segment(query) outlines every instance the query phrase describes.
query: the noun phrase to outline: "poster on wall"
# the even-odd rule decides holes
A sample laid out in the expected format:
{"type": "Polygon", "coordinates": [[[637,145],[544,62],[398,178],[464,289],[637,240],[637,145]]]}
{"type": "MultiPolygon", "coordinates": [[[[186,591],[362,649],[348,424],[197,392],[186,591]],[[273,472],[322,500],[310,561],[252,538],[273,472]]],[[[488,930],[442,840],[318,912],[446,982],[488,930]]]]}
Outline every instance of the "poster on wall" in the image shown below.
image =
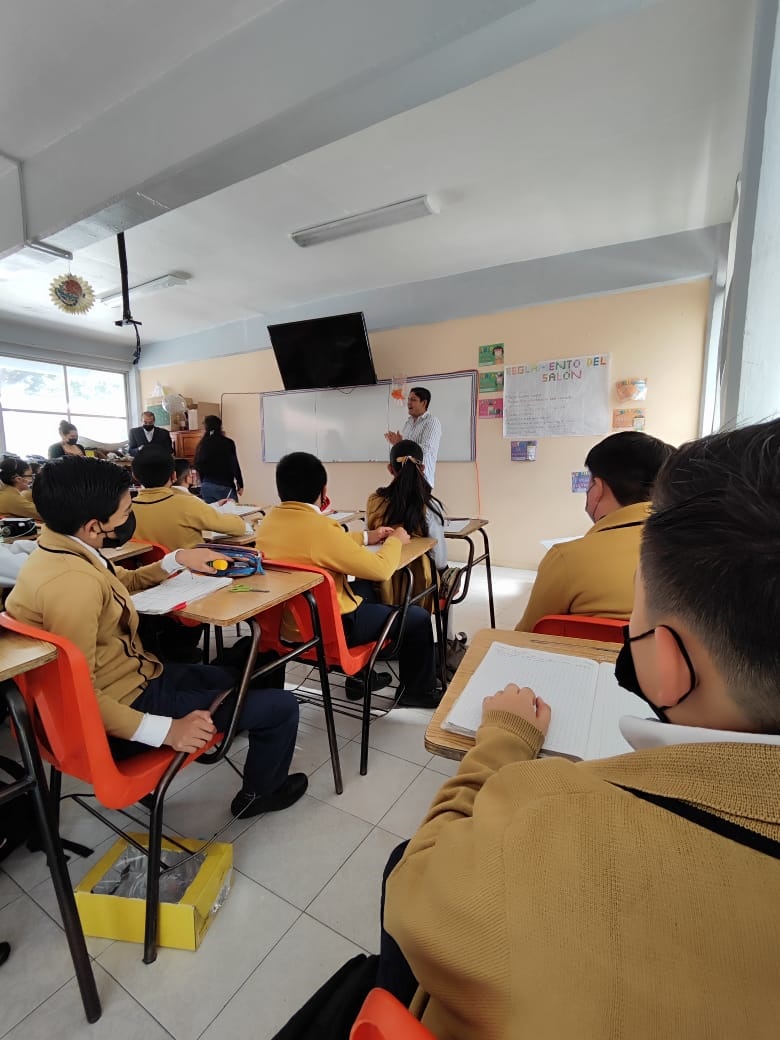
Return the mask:
{"type": "Polygon", "coordinates": [[[536,460],[537,442],[533,440],[519,441],[510,441],[511,461],[521,461],[532,462],[536,460]]]}
{"type": "Polygon", "coordinates": [[[504,369],[504,419],[503,436],[508,439],[572,436],[599,436],[610,432],[609,372],[610,358],[608,354],[554,359],[533,364],[509,366],[504,369]]]}
{"type": "Polygon", "coordinates": [[[503,418],[503,400],[500,396],[495,398],[485,398],[479,400],[479,418],[503,418]]]}
{"type": "Polygon", "coordinates": [[[571,474],[571,489],[572,493],[587,493],[591,482],[591,473],[587,470],[581,471],[573,471],[571,474]]]}
{"type": "Polygon", "coordinates": [[[502,392],[504,387],[504,371],[479,372],[479,393],[491,393],[502,392]]]}
{"type": "Polygon", "coordinates": [[[623,409],[614,409],[612,415],[612,426],[614,430],[628,429],[630,430],[643,431],[645,428],[646,415],[644,410],[640,408],[627,408],[623,409]]]}
{"type": "Polygon", "coordinates": [[[479,367],[504,366],[504,343],[492,344],[480,345],[478,348],[478,363],[479,367]]]}

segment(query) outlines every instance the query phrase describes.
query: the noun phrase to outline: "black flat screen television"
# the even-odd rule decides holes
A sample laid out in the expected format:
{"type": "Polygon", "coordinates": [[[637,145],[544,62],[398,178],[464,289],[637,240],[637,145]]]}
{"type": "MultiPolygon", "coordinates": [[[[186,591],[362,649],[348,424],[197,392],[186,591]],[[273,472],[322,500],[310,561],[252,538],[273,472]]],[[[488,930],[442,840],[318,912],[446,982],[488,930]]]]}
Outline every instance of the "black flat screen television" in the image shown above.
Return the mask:
{"type": "Polygon", "coordinates": [[[268,331],[285,390],[294,390],[345,387],[376,384],[377,380],[362,312],[351,313],[268,326],[268,331]]]}

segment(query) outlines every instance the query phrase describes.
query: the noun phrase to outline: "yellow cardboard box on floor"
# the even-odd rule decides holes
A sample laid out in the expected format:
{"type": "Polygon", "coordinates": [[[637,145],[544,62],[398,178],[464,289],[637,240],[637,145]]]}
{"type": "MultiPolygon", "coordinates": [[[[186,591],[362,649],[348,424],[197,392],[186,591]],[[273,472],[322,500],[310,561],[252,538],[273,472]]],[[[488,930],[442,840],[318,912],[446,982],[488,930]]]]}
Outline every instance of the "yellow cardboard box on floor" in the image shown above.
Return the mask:
{"type": "MultiPolygon", "coordinates": [[[[178,903],[160,902],[158,937],[160,946],[196,951],[232,883],[232,844],[214,843],[205,852],[206,857],[195,878],[178,903]]],[[[91,891],[129,845],[121,838],[75,888],[75,899],[85,935],[140,943],[144,941],[145,900],[118,896],[96,894],[91,891]]],[[[204,843],[193,839],[181,839],[181,844],[191,851],[199,851],[204,843]]],[[[141,844],[147,845],[148,835],[133,833],[132,837],[141,844]]],[[[163,850],[182,851],[163,839],[163,850]]]]}

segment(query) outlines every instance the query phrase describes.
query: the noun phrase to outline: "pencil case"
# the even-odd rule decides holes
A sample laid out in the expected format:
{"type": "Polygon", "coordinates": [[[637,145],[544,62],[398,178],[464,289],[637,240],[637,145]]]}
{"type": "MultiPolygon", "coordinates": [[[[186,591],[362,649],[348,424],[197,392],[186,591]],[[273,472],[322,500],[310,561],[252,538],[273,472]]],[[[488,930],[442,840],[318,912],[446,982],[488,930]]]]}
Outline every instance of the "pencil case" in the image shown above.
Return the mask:
{"type": "Polygon", "coordinates": [[[215,543],[199,544],[196,548],[205,548],[211,550],[217,555],[227,558],[229,562],[227,569],[218,571],[220,575],[232,578],[243,577],[258,573],[263,575],[262,554],[255,548],[215,543]]]}

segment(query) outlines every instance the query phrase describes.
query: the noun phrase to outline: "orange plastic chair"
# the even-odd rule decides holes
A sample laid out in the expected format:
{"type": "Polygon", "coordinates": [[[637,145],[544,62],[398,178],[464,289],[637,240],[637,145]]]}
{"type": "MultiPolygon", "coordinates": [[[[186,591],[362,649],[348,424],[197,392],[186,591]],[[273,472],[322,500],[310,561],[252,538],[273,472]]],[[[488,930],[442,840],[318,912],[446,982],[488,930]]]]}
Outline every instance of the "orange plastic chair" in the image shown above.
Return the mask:
{"type": "Polygon", "coordinates": [[[350,1040],[434,1040],[434,1035],[420,1022],[395,997],[385,990],[376,988],[370,991],[363,1004],[350,1033],[350,1040]]]}
{"type": "MultiPolygon", "coordinates": [[[[351,676],[365,669],[364,678],[360,763],[360,775],[367,774],[369,730],[371,718],[370,676],[376,661],[382,651],[388,654],[398,645],[403,634],[403,623],[392,646],[388,643],[388,632],[402,610],[396,609],[389,614],[376,642],[351,647],[347,645],[333,578],[329,572],[310,564],[264,559],[265,567],[317,573],[323,576],[323,582],[312,590],[322,631],[325,668],[351,676]]],[[[261,650],[273,650],[278,653],[288,653],[291,644],[280,636],[282,613],[284,606],[291,611],[302,642],[314,638],[312,615],[307,606],[304,597],[296,597],[276,609],[273,621],[268,611],[263,613],[263,630],[260,644],[261,650]]],[[[328,729],[333,723],[331,707],[322,690],[328,729]]],[[[302,660],[317,661],[317,649],[313,648],[300,655],[302,660]]]]}
{"type": "MultiPolygon", "coordinates": [[[[143,752],[118,762],[112,755],[85,657],[75,645],[61,636],[21,622],[2,612],[0,616],[0,627],[56,645],[59,652],[55,660],[19,676],[16,681],[25,701],[41,756],[52,766],[51,792],[53,813],[58,822],[61,774],[67,774],[92,785],[96,798],[107,809],[123,810],[152,793],[154,798],[150,817],[144,952],[144,963],[152,963],[156,958],[163,803],[169,785],[181,768],[213,749],[209,762],[223,758],[229,749],[229,741],[221,742],[222,734],[216,734],[209,743],[197,752],[189,754],[164,747],[143,752]]],[[[78,795],[71,797],[117,833],[123,833],[78,795]]],[[[144,854],[148,851],[124,833],[128,841],[144,854]]],[[[237,717],[240,707],[237,702],[233,718],[237,717]]],[[[231,721],[229,736],[235,730],[231,721]]]]}
{"type": "Polygon", "coordinates": [[[623,631],[628,623],[626,619],[617,619],[577,615],[547,615],[536,622],[532,631],[537,634],[556,635],[623,644],[623,631]]]}

